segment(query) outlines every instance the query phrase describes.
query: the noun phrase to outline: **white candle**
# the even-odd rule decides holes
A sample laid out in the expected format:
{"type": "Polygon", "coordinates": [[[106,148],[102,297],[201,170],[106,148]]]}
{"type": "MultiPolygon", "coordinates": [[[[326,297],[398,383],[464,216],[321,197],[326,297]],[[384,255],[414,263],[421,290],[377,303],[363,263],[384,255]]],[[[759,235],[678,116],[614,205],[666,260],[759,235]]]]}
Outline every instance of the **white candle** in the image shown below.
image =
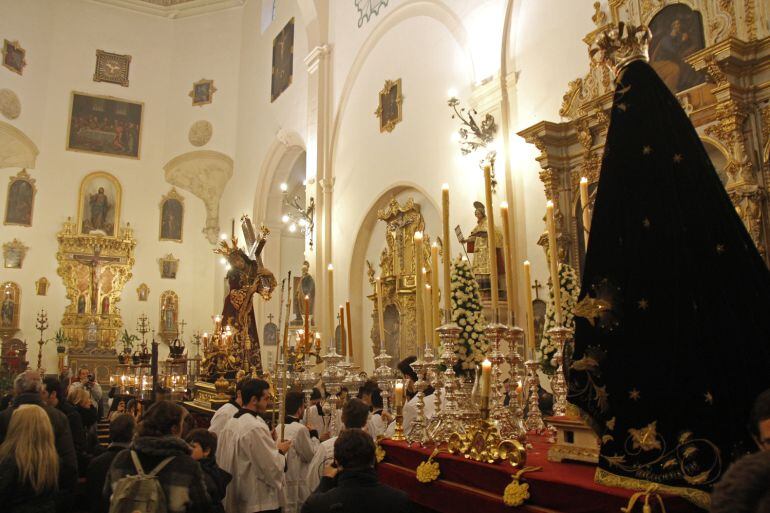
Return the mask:
{"type": "Polygon", "coordinates": [[[329,340],[332,341],[335,339],[335,328],[336,324],[335,319],[334,294],[333,277],[333,271],[334,269],[333,264],[329,263],[327,269],[327,320],[329,328],[329,340]]]}
{"type": "Polygon", "coordinates": [[[510,227],[509,214],[508,206],[507,202],[503,201],[500,208],[501,212],[504,246],[504,263],[506,290],[506,299],[508,314],[508,324],[513,326],[513,277],[511,255],[511,240],[509,231],[510,227]]]}
{"type": "Polygon", "coordinates": [[[485,166],[484,171],[487,224],[487,233],[489,253],[490,280],[493,318],[492,322],[498,322],[498,303],[499,299],[498,284],[497,257],[496,250],[497,246],[493,207],[493,200],[491,184],[491,170],[490,166],[485,166]]]}
{"type": "Polygon", "coordinates": [[[481,370],[482,372],[480,382],[480,394],[482,398],[489,398],[490,388],[491,362],[486,358],[481,365],[481,370]]]}
{"type": "Polygon", "coordinates": [[[431,247],[431,288],[432,294],[431,303],[432,323],[431,336],[434,349],[437,349],[439,345],[439,338],[436,329],[441,323],[440,315],[439,294],[438,249],[438,244],[434,242],[431,247]]]}
{"type": "Polygon", "coordinates": [[[415,294],[416,316],[416,337],[417,353],[418,359],[422,354],[422,347],[425,345],[423,340],[424,334],[423,304],[422,297],[423,283],[421,270],[423,266],[423,232],[416,231],[414,234],[414,269],[416,280],[415,294]]]}
{"type": "Polygon", "coordinates": [[[395,384],[395,388],[394,405],[398,407],[403,405],[404,391],[404,383],[400,381],[395,384]]]}
{"type": "Polygon", "coordinates": [[[376,288],[377,302],[378,316],[379,326],[380,348],[381,352],[385,345],[384,320],[383,303],[383,299],[382,282],[380,277],[376,277],[376,288]]]}
{"type": "Polygon", "coordinates": [[[537,345],[535,340],[534,317],[532,298],[531,271],[531,265],[529,261],[525,261],[523,264],[525,278],[527,308],[527,345],[529,348],[533,360],[537,345]]]}
{"type": "Polygon", "coordinates": [[[449,187],[446,183],[442,185],[442,199],[443,257],[443,281],[444,307],[447,317],[445,322],[451,322],[451,308],[450,269],[450,262],[451,258],[450,241],[449,212],[449,187]]]}
{"type": "Polygon", "coordinates": [[[588,189],[588,181],[586,177],[582,177],[580,180],[580,195],[582,211],[582,217],[584,232],[584,240],[586,249],[587,249],[591,220],[588,207],[589,200],[588,189]]]}
{"type": "Polygon", "coordinates": [[[560,285],[558,259],[558,247],[554,214],[554,206],[553,202],[549,200],[547,204],[546,212],[548,236],[549,240],[549,255],[550,269],[554,302],[553,306],[555,314],[556,326],[562,326],[562,318],[560,292],[560,285]]]}

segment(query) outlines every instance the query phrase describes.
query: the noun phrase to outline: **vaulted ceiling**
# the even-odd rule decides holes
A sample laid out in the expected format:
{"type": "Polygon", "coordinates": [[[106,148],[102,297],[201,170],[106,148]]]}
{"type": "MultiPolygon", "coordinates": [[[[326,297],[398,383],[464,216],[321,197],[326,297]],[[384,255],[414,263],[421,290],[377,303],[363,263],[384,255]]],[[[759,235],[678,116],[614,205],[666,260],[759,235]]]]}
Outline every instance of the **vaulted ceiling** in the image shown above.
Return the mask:
{"type": "Polygon", "coordinates": [[[245,4],[245,0],[92,0],[98,3],[109,5],[116,7],[172,19],[182,17],[192,16],[214,11],[236,7],[240,7],[245,4]]]}

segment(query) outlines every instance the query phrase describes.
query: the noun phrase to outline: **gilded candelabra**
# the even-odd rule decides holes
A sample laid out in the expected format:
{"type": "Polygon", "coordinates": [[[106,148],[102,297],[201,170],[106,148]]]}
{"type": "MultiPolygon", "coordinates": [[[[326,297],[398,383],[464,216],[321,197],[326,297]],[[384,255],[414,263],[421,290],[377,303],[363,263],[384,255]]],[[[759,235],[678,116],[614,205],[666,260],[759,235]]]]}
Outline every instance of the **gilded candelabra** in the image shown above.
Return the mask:
{"type": "Polygon", "coordinates": [[[39,350],[37,360],[37,368],[41,374],[45,373],[42,367],[42,348],[45,343],[44,334],[45,330],[47,330],[49,326],[48,321],[47,314],[44,309],[42,309],[37,316],[36,327],[37,330],[40,331],[40,338],[38,342],[39,346],[39,350]]]}
{"type": "Polygon", "coordinates": [[[333,436],[337,434],[339,427],[337,424],[337,408],[339,400],[337,395],[340,390],[342,380],[344,376],[344,371],[337,366],[344,357],[338,354],[336,350],[334,341],[332,341],[324,357],[325,367],[322,373],[321,378],[328,396],[328,402],[330,406],[331,421],[330,430],[333,436]]]}
{"type": "Polygon", "coordinates": [[[528,404],[528,409],[525,424],[526,430],[539,433],[545,432],[546,427],[543,421],[541,411],[539,405],[539,381],[538,370],[540,366],[539,362],[533,359],[525,362],[527,372],[528,404]]]}
{"type": "Polygon", "coordinates": [[[410,427],[407,437],[408,442],[422,443],[428,439],[427,422],[424,410],[424,393],[429,384],[425,378],[426,362],[425,357],[433,358],[432,351],[426,346],[423,356],[418,356],[417,360],[411,364],[412,369],[414,370],[418,378],[415,387],[417,390],[417,414],[410,427]]]}
{"type": "Polygon", "coordinates": [[[403,404],[400,403],[395,405],[395,429],[394,433],[391,437],[392,440],[397,441],[405,441],[406,439],[403,428],[403,404]]]}
{"type": "Polygon", "coordinates": [[[516,326],[507,328],[505,336],[509,346],[509,354],[508,358],[509,366],[509,407],[508,405],[509,417],[513,423],[514,431],[513,436],[523,444],[526,444],[526,429],[524,425],[524,418],[522,400],[523,400],[518,391],[523,386],[524,378],[522,359],[519,351],[519,347],[523,347],[524,330],[516,326]]]}
{"type": "Polygon", "coordinates": [[[442,350],[439,360],[445,367],[442,381],[444,385],[445,394],[441,409],[437,407],[435,416],[431,420],[429,427],[430,437],[438,443],[448,441],[452,433],[463,431],[463,425],[460,421],[460,414],[455,394],[459,386],[458,380],[453,369],[457,359],[455,352],[455,346],[461,330],[456,323],[448,323],[437,328],[441,342],[442,350]]]}
{"type": "Polygon", "coordinates": [[[374,358],[376,366],[374,373],[374,376],[381,391],[381,395],[383,400],[383,408],[385,411],[389,411],[389,399],[391,386],[391,382],[393,378],[393,370],[389,365],[392,358],[386,351],[382,343],[380,349],[380,354],[374,358]]]}
{"type": "Polygon", "coordinates": [[[564,416],[566,413],[567,402],[566,398],[567,394],[567,389],[563,363],[565,346],[567,341],[571,336],[572,330],[562,326],[557,326],[549,330],[549,334],[556,343],[556,351],[553,358],[556,367],[556,371],[552,377],[551,382],[551,387],[553,392],[554,402],[553,414],[555,417],[564,416]]]}

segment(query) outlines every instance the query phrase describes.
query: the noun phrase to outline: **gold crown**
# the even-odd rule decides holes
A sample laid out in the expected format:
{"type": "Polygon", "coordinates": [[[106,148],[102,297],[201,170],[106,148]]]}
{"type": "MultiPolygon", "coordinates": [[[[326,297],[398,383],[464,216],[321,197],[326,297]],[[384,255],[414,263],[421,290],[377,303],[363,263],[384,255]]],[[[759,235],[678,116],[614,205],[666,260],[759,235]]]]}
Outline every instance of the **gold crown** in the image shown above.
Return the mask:
{"type": "Polygon", "coordinates": [[[227,240],[221,240],[218,247],[214,251],[215,254],[220,254],[226,256],[226,257],[238,251],[238,238],[232,238],[231,242],[232,246],[228,245],[227,240]]]}
{"type": "Polygon", "coordinates": [[[620,22],[617,26],[613,26],[603,31],[596,37],[589,50],[589,55],[594,61],[611,67],[617,78],[624,67],[637,60],[649,61],[648,48],[652,35],[648,27],[643,25],[635,26],[620,22]]]}

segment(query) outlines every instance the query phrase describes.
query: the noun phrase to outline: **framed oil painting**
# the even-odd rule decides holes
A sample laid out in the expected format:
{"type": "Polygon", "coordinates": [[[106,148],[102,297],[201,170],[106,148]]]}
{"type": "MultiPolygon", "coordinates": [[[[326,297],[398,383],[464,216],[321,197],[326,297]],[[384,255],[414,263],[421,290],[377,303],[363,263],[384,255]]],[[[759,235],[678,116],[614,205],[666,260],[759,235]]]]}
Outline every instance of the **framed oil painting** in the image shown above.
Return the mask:
{"type": "Polygon", "coordinates": [[[101,50],[96,50],[96,62],[93,80],[96,82],[105,82],[117,84],[126,87],[129,85],[129,67],[131,60],[131,56],[112,53],[101,50]]]}
{"type": "Polygon", "coordinates": [[[380,121],[379,127],[381,132],[392,132],[396,125],[402,121],[402,107],[403,99],[401,89],[401,78],[394,81],[386,80],[384,87],[379,93],[379,98],[378,107],[375,112],[380,121]]]}
{"type": "Polygon", "coordinates": [[[704,71],[696,71],[684,59],[691,54],[705,47],[702,17],[700,13],[683,4],[673,4],[661,9],[650,22],[650,29],[653,35],[649,51],[651,65],[672,92],[676,93],[706,82],[706,76],[704,71]]]}
{"type": "Polygon", "coordinates": [[[21,47],[18,41],[10,41],[6,39],[3,46],[2,53],[2,63],[4,67],[20,75],[23,75],[23,70],[27,63],[25,59],[26,50],[21,47]]]}
{"type": "Polygon", "coordinates": [[[95,172],[86,176],[81,183],[78,214],[78,229],[80,234],[86,234],[105,235],[111,237],[115,237],[119,228],[122,188],[116,177],[104,172],[95,172]]]}
{"type": "Polygon", "coordinates": [[[193,88],[188,94],[192,99],[192,106],[200,106],[212,103],[213,99],[213,95],[217,90],[214,86],[214,80],[201,79],[193,84],[193,88]]]}
{"type": "Polygon", "coordinates": [[[271,322],[266,323],[263,329],[263,345],[273,347],[277,346],[278,331],[278,327],[274,322],[270,321],[271,322]]]}
{"type": "Polygon", "coordinates": [[[17,330],[19,325],[20,293],[20,287],[15,282],[5,282],[0,287],[0,294],[2,294],[2,299],[0,305],[0,331],[11,334],[17,330]]]}
{"type": "Polygon", "coordinates": [[[22,269],[24,259],[29,248],[17,239],[13,239],[13,241],[3,244],[3,249],[4,267],[10,269],[22,269]]]}
{"type": "Polygon", "coordinates": [[[47,278],[42,277],[35,282],[36,292],[37,296],[46,296],[50,284],[47,278]]]}
{"type": "Polygon", "coordinates": [[[143,283],[135,290],[137,291],[138,301],[147,302],[150,291],[150,288],[144,283],[143,283]]]}
{"type": "Polygon", "coordinates": [[[179,259],[175,258],[172,253],[165,256],[159,259],[159,263],[161,276],[162,279],[176,279],[178,269],[179,259]]]}
{"type": "Polygon", "coordinates": [[[159,333],[164,341],[168,343],[174,339],[178,335],[179,309],[179,300],[177,295],[174,291],[166,290],[160,295],[160,314],[159,333]]]}
{"type": "Polygon", "coordinates": [[[91,95],[73,91],[72,96],[67,142],[67,150],[78,151],[138,159],[140,154],[140,145],[143,103],[108,97],[91,95]]]}
{"type": "Polygon", "coordinates": [[[31,226],[33,213],[34,201],[36,192],[35,181],[27,172],[25,168],[15,176],[10,177],[7,195],[4,223],[6,225],[31,226]]]}
{"type": "Polygon", "coordinates": [[[293,75],[293,55],[294,33],[294,18],[292,18],[273,40],[272,66],[271,79],[271,102],[275,101],[292,83],[293,75]]]}
{"type": "Polygon", "coordinates": [[[184,207],[183,203],[184,199],[173,187],[168,194],[163,196],[160,205],[160,217],[159,240],[166,241],[182,242],[182,238],[184,215],[184,207]]]}

